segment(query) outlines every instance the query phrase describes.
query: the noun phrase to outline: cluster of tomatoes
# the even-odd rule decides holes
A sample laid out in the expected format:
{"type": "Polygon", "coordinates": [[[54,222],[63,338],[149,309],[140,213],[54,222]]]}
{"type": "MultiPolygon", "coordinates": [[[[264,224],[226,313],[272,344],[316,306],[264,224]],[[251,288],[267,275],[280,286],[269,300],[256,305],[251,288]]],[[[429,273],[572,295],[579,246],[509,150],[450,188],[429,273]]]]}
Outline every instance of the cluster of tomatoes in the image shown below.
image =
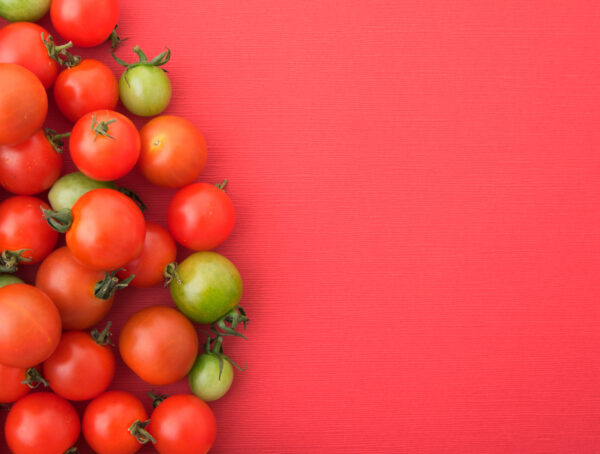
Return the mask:
{"type": "Polygon", "coordinates": [[[11,22],[0,30],[0,185],[12,195],[0,204],[0,402],[9,406],[4,432],[9,449],[16,454],[73,452],[81,431],[90,448],[99,454],[134,453],[145,443],[152,443],[159,453],[207,453],[216,438],[216,420],[206,401],[218,400],[231,388],[236,364],[222,352],[223,336],[244,337],[239,330],[248,320],[241,306],[242,282],[238,270],[227,258],[211,250],[227,239],[235,224],[235,208],[225,189],[226,181],[216,184],[195,182],[206,164],[207,148],[203,136],[190,121],[174,115],[161,115],[171,99],[171,83],[162,67],[171,57],[168,49],[150,61],[139,47],[133,47],[139,61],[129,64],[114,55],[122,41],[116,33],[118,0],[0,0],[0,15],[11,22]],[[188,377],[191,393],[168,396],[152,394],[154,409],[150,416],[139,398],[125,391],[109,390],[117,365],[108,322],[98,326],[109,315],[117,290],[126,287],[167,285],[176,307],[156,304],[136,312],[125,323],[116,341],[121,360],[143,381],[152,385],[167,385],[188,377]],[[158,187],[179,188],[167,207],[167,229],[144,218],[144,204],[136,194],[113,183],[137,167],[143,176],[158,187]],[[105,63],[72,55],[69,48],[98,46],[107,41],[112,45],[112,56],[125,67],[119,82],[105,63]],[[59,112],[74,123],[71,131],[62,134],[43,128],[48,108],[47,90],[52,88],[59,112]],[[58,46],[47,30],[33,22],[49,11],[54,28],[68,43],[58,46]],[[40,263],[32,286],[13,274],[20,266],[40,263]],[[127,116],[115,111],[118,101],[132,114],[154,117],[139,130],[127,116]],[[68,137],[68,153],[79,171],[61,176],[63,147],[68,137]],[[178,264],[176,260],[176,242],[194,252],[178,264]],[[205,342],[200,342],[194,322],[211,326],[205,342]],[[89,401],[81,421],[70,401],[89,401]],[[64,232],[66,245],[56,249],[59,234],[64,232]],[[47,190],[47,201],[39,198],[47,190]]]}

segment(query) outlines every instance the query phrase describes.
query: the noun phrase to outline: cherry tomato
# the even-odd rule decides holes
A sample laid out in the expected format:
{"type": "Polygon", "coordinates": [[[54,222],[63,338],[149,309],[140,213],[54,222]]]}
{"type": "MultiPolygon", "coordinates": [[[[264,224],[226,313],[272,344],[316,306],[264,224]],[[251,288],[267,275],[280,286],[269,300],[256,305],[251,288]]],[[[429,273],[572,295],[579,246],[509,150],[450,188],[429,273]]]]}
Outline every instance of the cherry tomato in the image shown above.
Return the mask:
{"type": "Polygon", "coordinates": [[[82,420],[82,429],[85,439],[91,448],[98,454],[132,454],[138,451],[143,443],[147,443],[150,439],[143,429],[143,423],[148,420],[148,415],[141,401],[132,394],[122,391],[108,391],[92,400],[85,410],[82,420]],[[137,420],[140,424],[133,426],[137,420]],[[140,439],[136,438],[136,434],[140,439]]]}
{"type": "Polygon", "coordinates": [[[5,435],[8,446],[13,454],[63,454],[74,445],[80,435],[80,423],[78,415],[72,405],[64,399],[54,394],[46,392],[40,392],[27,395],[15,403],[10,410],[5,423],[5,435]]]}
{"type": "Polygon", "coordinates": [[[155,223],[146,222],[146,233],[142,253],[136,258],[118,271],[118,276],[124,279],[131,275],[136,275],[130,285],[136,287],[149,287],[157,284],[164,280],[164,271],[166,266],[175,260],[176,256],[176,246],[174,241],[166,229],[155,223]]]}
{"type": "Polygon", "coordinates": [[[187,248],[198,251],[213,249],[224,241],[230,234],[233,229],[235,221],[235,211],[232,201],[222,188],[206,183],[194,183],[179,190],[169,203],[167,216],[169,229],[175,240],[187,248]]]}
{"type": "Polygon", "coordinates": [[[115,369],[115,357],[108,343],[109,339],[106,331],[101,333],[96,332],[92,334],[82,331],[70,331],[63,333],[60,343],[54,352],[43,364],[44,377],[49,383],[50,388],[57,394],[69,400],[80,401],[92,399],[105,391],[113,380],[115,369]]]}
{"type": "Polygon", "coordinates": [[[105,272],[91,269],[76,261],[67,247],[62,247],[52,252],[41,264],[36,275],[35,285],[49,295],[60,312],[63,329],[74,330],[84,330],[96,325],[106,316],[112,306],[114,299],[114,293],[107,298],[100,298],[95,295],[95,286],[105,279],[105,272]]]}
{"type": "Polygon", "coordinates": [[[70,140],[70,153],[74,163],[82,173],[96,180],[107,181],[116,179],[125,176],[136,164],[140,151],[140,136],[134,124],[126,117],[118,112],[107,110],[98,110],[86,114],[79,119],[72,130],[70,140]]]}
{"type": "Polygon", "coordinates": [[[137,205],[127,196],[117,191],[110,189],[100,188],[88,192],[81,196],[73,206],[72,210],[73,222],[66,234],[66,244],[77,261],[93,269],[100,270],[115,270],[127,264],[141,253],[143,246],[146,228],[144,217],[137,205]]]}
{"type": "Polygon", "coordinates": [[[115,183],[110,181],[98,181],[90,178],[79,172],[74,172],[65,175],[58,179],[51,188],[48,194],[48,199],[53,210],[59,210],[67,208],[71,209],[75,202],[84,194],[94,189],[103,188],[117,189],[115,183]]]}
{"type": "Polygon", "coordinates": [[[0,288],[9,285],[17,283],[24,283],[24,281],[16,276],[12,274],[0,274],[0,288]]]}
{"type": "Polygon", "coordinates": [[[176,382],[186,376],[194,363],[198,350],[198,338],[194,327],[190,321],[178,311],[170,307],[164,306],[152,306],[141,310],[132,315],[121,330],[119,341],[119,348],[123,361],[141,378],[148,383],[155,385],[164,385],[176,382]]]}
{"type": "Polygon", "coordinates": [[[204,138],[198,129],[189,121],[181,117],[170,115],[165,115],[154,118],[141,128],[140,133],[142,146],[138,166],[141,172],[147,180],[156,185],[163,187],[177,188],[191,183],[198,177],[205,167],[207,156],[207,147],[204,138]]]}
{"type": "Polygon", "coordinates": [[[42,18],[48,11],[50,7],[50,0],[2,0],[0,3],[0,16],[11,22],[24,21],[34,22],[42,18]]]}
{"type": "Polygon", "coordinates": [[[109,67],[99,61],[92,59],[84,59],[77,65],[62,71],[58,76],[54,85],[54,98],[59,109],[69,120],[76,122],[85,114],[97,110],[105,109],[114,110],[118,102],[118,84],[116,79],[109,67]]]}
{"type": "Polygon", "coordinates": [[[0,31],[0,62],[17,64],[26,68],[35,74],[43,84],[44,88],[49,88],[55,80],[58,74],[59,66],[58,62],[51,58],[42,38],[48,39],[49,33],[42,27],[36,24],[28,22],[17,22],[5,26],[0,31]]]}
{"type": "MultiPolygon", "coordinates": [[[[38,198],[27,196],[16,196],[7,199],[0,204],[0,251],[14,251],[25,250],[19,255],[26,261],[23,263],[36,263],[42,260],[53,250],[59,235],[44,221],[41,208],[48,209],[49,205],[38,198]]],[[[11,272],[10,267],[5,270],[11,272]]],[[[8,264],[2,260],[6,266],[8,264]]]]}
{"type": "Polygon", "coordinates": [[[119,13],[118,0],[103,0],[101,4],[94,0],[53,0],[50,9],[50,16],[53,26],[64,39],[71,41],[77,46],[84,47],[91,47],[96,46],[106,41],[117,24],[119,13]]]}
{"type": "Polygon", "coordinates": [[[49,357],[55,350],[60,340],[61,330],[61,322],[58,310],[50,298],[42,291],[32,286],[25,284],[13,284],[0,288],[0,363],[10,367],[29,368],[41,363],[49,357]]]}
{"type": "Polygon", "coordinates": [[[223,256],[214,252],[197,252],[188,257],[177,266],[177,278],[172,279],[170,283],[170,290],[172,298],[179,309],[188,317],[194,321],[205,324],[213,323],[228,312],[239,303],[242,295],[242,281],[239,272],[233,263],[223,256]]]}
{"type": "Polygon", "coordinates": [[[55,148],[51,141],[51,131],[47,133],[41,129],[28,139],[16,145],[6,145],[0,147],[0,185],[6,190],[15,194],[26,195],[33,195],[44,191],[51,187],[58,178],[62,167],[62,159],[59,153],[60,149],[55,148]]]}
{"type": "Polygon", "coordinates": [[[216,420],[212,411],[206,403],[194,395],[188,394],[180,394],[169,397],[158,405],[152,413],[148,430],[156,440],[155,449],[161,454],[205,454],[211,449],[216,437],[216,420]]]}
{"type": "Polygon", "coordinates": [[[232,365],[228,359],[211,353],[200,354],[190,372],[188,378],[190,387],[194,395],[205,401],[214,401],[219,399],[227,393],[233,383],[234,375],[234,371],[232,365]]]}
{"type": "Polygon", "coordinates": [[[0,363],[0,403],[10,403],[19,399],[28,393],[30,389],[27,385],[22,383],[26,378],[27,368],[16,368],[5,366],[0,363]]]}
{"type": "Polygon", "coordinates": [[[21,66],[10,63],[0,63],[0,86],[12,88],[0,90],[0,145],[7,145],[19,143],[25,140],[38,130],[42,125],[46,116],[48,105],[47,95],[44,87],[38,78],[29,70],[21,66]]]}

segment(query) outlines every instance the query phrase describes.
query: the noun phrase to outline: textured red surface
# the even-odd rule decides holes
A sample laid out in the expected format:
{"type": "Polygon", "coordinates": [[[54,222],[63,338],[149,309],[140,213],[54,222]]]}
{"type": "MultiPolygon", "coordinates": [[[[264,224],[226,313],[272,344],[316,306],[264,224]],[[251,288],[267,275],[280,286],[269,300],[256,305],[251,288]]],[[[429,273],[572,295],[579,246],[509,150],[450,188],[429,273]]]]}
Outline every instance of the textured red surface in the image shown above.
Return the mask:
{"type": "MultiPolygon", "coordinates": [[[[220,426],[214,453],[415,453],[595,453],[600,445],[600,319],[598,264],[600,257],[600,114],[599,3],[595,1],[399,0],[178,2],[122,0],[120,32],[153,55],[169,44],[174,57],[167,67],[175,89],[169,112],[189,117],[206,134],[210,161],[201,181],[231,180],[228,190],[238,209],[238,222],[231,238],[219,250],[238,264],[246,284],[243,304],[252,318],[247,341],[228,341],[227,353],[247,367],[226,397],[213,405],[220,426]]],[[[140,292],[126,289],[119,295],[111,316],[118,329],[136,309],[154,303],[169,303],[169,295],[158,288],[140,292]]],[[[153,189],[136,173],[124,180],[150,203],[149,219],[162,222],[171,191],[153,189]]],[[[129,389],[141,396],[149,389],[121,364],[113,388],[129,389]]],[[[85,53],[109,60],[106,46],[85,53]]],[[[166,392],[186,391],[185,382],[162,389],[166,392]]],[[[51,118],[48,123],[61,127],[67,123],[51,118]]],[[[132,57],[126,48],[119,55],[132,57]]]]}

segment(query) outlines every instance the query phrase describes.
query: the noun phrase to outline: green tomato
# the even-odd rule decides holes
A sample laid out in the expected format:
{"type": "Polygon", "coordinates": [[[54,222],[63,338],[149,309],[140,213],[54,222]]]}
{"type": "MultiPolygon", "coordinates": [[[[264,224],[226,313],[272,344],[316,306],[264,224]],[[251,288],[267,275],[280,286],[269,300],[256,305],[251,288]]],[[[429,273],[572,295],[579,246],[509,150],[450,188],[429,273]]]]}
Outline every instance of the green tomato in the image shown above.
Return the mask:
{"type": "Polygon", "coordinates": [[[207,324],[215,322],[238,304],[242,295],[242,281],[238,270],[228,259],[217,253],[210,251],[193,253],[177,266],[177,272],[179,279],[173,279],[170,284],[171,295],[179,310],[192,320],[200,323],[207,324]]]}
{"type": "Polygon", "coordinates": [[[146,65],[139,65],[126,70],[122,75],[119,82],[119,95],[121,100],[124,105],[131,113],[141,116],[152,116],[157,115],[165,110],[169,103],[171,98],[172,90],[170,81],[165,71],[158,67],[146,65]]]}
{"type": "Polygon", "coordinates": [[[0,0],[0,16],[9,21],[14,22],[25,21],[34,22],[42,18],[48,11],[50,7],[51,0],[0,0]]]}
{"type": "Polygon", "coordinates": [[[220,375],[219,357],[212,353],[205,353],[198,356],[188,376],[189,384],[193,394],[205,401],[213,401],[217,400],[226,394],[232,385],[234,376],[234,371],[230,362],[225,358],[221,357],[222,363],[222,371],[220,375]]]}
{"type": "Polygon", "coordinates": [[[17,277],[11,274],[0,274],[0,288],[1,288],[8,285],[19,283],[24,283],[24,281],[17,277]]]}
{"type": "Polygon", "coordinates": [[[117,189],[115,183],[110,181],[97,181],[90,178],[79,172],[74,172],[63,176],[54,183],[48,194],[48,198],[53,210],[58,210],[66,208],[71,209],[74,203],[84,194],[94,189],[103,188],[117,189]]]}

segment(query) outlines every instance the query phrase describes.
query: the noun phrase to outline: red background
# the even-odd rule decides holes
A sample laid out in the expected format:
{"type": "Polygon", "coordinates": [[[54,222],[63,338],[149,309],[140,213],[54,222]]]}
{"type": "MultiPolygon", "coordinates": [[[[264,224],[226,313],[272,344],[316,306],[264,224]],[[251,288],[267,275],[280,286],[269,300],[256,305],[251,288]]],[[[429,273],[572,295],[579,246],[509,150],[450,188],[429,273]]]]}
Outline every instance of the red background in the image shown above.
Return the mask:
{"type": "MultiPolygon", "coordinates": [[[[214,453],[397,453],[533,453],[598,452],[600,443],[600,337],[598,260],[600,256],[600,70],[599,45],[600,5],[597,1],[519,0],[399,0],[178,2],[123,0],[119,31],[130,39],[118,54],[127,60],[135,43],[154,56],[168,44],[174,53],[168,67],[175,95],[168,111],[191,119],[204,133],[210,146],[209,164],[202,181],[230,180],[228,191],[237,206],[238,220],[233,236],[219,250],[238,264],[245,281],[243,304],[251,316],[247,341],[227,340],[227,353],[249,369],[237,375],[231,393],[213,405],[220,426],[214,453]]],[[[169,294],[157,288],[140,292],[125,289],[118,297],[111,317],[118,329],[137,308],[153,303],[170,303],[169,294]]],[[[171,191],[154,190],[136,173],[124,180],[149,202],[148,219],[162,221],[171,191]]],[[[112,388],[130,389],[141,397],[149,388],[122,365],[112,388]]],[[[83,54],[110,60],[106,45],[83,54]]],[[[163,388],[167,392],[186,391],[186,382],[163,388]]],[[[68,126],[54,114],[50,125],[68,126]]]]}

